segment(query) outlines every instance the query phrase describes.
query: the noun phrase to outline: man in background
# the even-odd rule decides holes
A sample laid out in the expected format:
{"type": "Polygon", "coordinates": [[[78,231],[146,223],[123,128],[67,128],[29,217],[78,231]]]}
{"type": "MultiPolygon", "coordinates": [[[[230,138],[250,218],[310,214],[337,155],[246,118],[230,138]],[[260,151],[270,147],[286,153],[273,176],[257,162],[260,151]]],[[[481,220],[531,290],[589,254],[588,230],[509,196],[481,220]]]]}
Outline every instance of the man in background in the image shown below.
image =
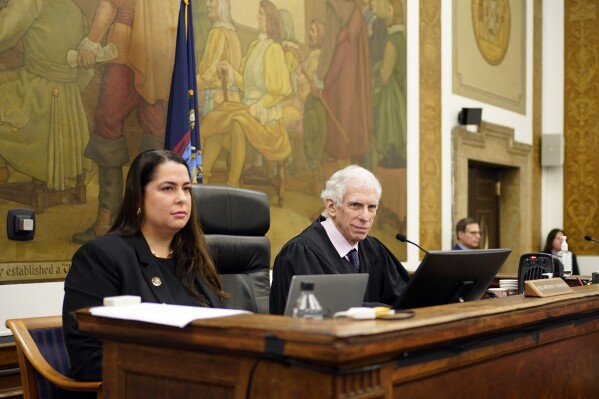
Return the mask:
{"type": "Polygon", "coordinates": [[[455,250],[464,250],[479,249],[481,233],[478,221],[475,218],[469,217],[461,219],[456,226],[456,232],[457,242],[452,249],[455,250]]]}

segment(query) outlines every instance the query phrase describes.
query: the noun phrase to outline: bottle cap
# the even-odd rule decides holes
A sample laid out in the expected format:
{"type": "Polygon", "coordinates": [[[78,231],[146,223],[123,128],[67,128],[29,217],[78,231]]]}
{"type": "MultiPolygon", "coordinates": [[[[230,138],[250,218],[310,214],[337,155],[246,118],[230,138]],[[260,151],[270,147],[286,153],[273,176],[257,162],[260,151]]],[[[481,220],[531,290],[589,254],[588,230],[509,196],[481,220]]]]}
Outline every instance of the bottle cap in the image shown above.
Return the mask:
{"type": "Polygon", "coordinates": [[[313,282],[309,282],[303,281],[300,286],[301,290],[304,290],[313,291],[314,287],[314,283],[313,282]]]}
{"type": "Polygon", "coordinates": [[[563,235],[565,236],[562,236],[561,250],[568,250],[568,245],[566,240],[567,238],[567,236],[563,235]]]}

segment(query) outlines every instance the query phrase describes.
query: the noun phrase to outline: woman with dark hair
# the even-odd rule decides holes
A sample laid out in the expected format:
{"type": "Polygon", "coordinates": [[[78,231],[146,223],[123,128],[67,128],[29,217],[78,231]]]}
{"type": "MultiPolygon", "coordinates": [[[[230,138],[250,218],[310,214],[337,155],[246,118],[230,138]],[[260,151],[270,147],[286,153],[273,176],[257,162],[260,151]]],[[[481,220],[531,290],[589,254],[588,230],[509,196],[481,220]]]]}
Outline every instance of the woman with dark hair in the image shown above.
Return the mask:
{"type": "MultiPolygon", "coordinates": [[[[557,256],[561,248],[562,237],[566,235],[564,231],[558,228],[554,228],[549,232],[547,236],[545,245],[542,252],[550,254],[557,256]]],[[[572,253],[572,275],[579,275],[580,273],[575,254],[570,250],[572,253]]]]}
{"type": "Polygon", "coordinates": [[[166,150],[151,150],[140,153],[132,163],[127,177],[124,197],[118,214],[114,223],[106,236],[97,238],[83,245],[73,256],[71,268],[65,280],[65,295],[63,305],[63,327],[71,364],[69,376],[78,380],[102,380],[102,345],[100,341],[80,332],[71,312],[86,307],[101,306],[105,297],[124,295],[140,296],[143,302],[161,303],[210,307],[222,307],[222,299],[227,297],[221,286],[216,269],[206,247],[205,240],[197,219],[191,192],[191,179],[187,163],[176,153],[166,150]]]}

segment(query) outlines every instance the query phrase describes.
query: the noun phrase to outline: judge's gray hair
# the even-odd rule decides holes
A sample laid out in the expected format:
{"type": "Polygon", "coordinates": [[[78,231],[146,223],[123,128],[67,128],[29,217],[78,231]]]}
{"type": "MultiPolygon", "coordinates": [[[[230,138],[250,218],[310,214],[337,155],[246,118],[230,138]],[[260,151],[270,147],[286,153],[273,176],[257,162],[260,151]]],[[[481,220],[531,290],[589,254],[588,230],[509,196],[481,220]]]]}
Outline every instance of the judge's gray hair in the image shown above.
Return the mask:
{"type": "Polygon", "coordinates": [[[380,200],[382,189],[380,182],[373,173],[366,169],[357,165],[350,165],[333,174],[329,180],[325,183],[325,187],[321,194],[321,198],[325,206],[324,216],[328,216],[326,209],[326,203],[327,199],[331,199],[337,206],[342,205],[346,193],[349,188],[358,188],[373,192],[377,194],[377,200],[380,200]]]}

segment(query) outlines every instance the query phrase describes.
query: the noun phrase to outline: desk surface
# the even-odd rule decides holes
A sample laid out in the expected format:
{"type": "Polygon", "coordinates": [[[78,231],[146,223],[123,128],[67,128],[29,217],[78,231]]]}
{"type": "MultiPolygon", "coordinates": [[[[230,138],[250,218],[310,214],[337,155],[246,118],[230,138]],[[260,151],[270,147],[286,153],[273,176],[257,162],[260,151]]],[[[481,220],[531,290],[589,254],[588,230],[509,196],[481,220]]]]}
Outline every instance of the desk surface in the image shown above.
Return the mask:
{"type": "Polygon", "coordinates": [[[416,309],[414,318],[403,320],[371,320],[359,321],[340,319],[319,321],[298,319],[280,316],[250,314],[216,319],[195,321],[184,329],[138,322],[95,317],[84,310],[75,313],[81,330],[108,341],[120,341],[159,347],[170,346],[178,348],[220,353],[224,351],[260,356],[280,356],[314,362],[338,369],[385,359],[452,341],[458,341],[474,337],[542,326],[549,322],[557,324],[560,319],[568,320],[579,317],[599,314],[599,285],[572,288],[574,293],[547,298],[527,298],[521,295],[504,298],[416,309]]]}

